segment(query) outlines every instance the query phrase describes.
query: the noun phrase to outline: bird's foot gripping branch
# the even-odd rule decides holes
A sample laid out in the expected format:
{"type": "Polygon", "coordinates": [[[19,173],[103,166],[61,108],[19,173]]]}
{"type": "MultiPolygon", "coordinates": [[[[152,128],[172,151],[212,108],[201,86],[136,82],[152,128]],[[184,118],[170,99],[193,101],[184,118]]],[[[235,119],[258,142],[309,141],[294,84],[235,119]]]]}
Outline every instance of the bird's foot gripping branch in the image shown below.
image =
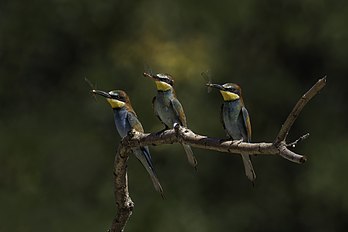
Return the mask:
{"type": "Polygon", "coordinates": [[[289,150],[288,147],[293,147],[300,141],[308,137],[308,133],[294,142],[289,144],[286,143],[286,138],[293,124],[303,108],[326,84],[326,76],[317,82],[311,89],[302,96],[293,109],[282,126],[274,142],[248,143],[237,141],[224,140],[219,138],[214,138],[197,134],[187,128],[183,127],[178,124],[172,129],[166,130],[161,133],[154,133],[146,134],[133,130],[121,141],[115,158],[114,171],[114,182],[117,213],[113,221],[110,232],[119,232],[123,231],[128,220],[132,213],[134,205],[129,195],[128,189],[127,170],[127,165],[128,155],[134,147],[143,147],[149,145],[155,145],[179,143],[188,145],[199,148],[223,152],[230,154],[269,155],[278,155],[286,159],[296,163],[305,163],[306,157],[289,150]]]}

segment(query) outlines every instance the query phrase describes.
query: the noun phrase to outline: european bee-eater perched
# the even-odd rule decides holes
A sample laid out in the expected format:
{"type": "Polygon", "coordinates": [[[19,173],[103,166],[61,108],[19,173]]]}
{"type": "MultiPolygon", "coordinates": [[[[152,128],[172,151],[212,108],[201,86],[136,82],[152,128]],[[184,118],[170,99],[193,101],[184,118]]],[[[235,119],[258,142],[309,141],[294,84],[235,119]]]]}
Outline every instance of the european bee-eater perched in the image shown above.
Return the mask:
{"type": "MultiPolygon", "coordinates": [[[[221,108],[221,121],[226,132],[229,137],[234,140],[240,140],[246,142],[251,142],[251,127],[250,118],[247,110],[244,104],[241,93],[241,88],[236,84],[231,83],[227,83],[223,85],[215,84],[207,84],[208,87],[212,87],[218,89],[222,95],[224,102],[221,108]]],[[[245,170],[245,173],[249,180],[253,182],[256,178],[252,163],[249,155],[241,154],[245,170]]]]}
{"type": "MultiPolygon", "coordinates": [[[[185,114],[183,108],[181,104],[177,98],[173,87],[174,83],[173,79],[170,75],[166,74],[160,74],[152,75],[147,73],[143,73],[144,76],[150,78],[154,80],[157,88],[157,94],[152,101],[155,114],[164,125],[166,129],[172,128],[176,122],[182,126],[187,127],[187,123],[185,114]]],[[[197,161],[190,146],[183,143],[183,147],[187,156],[189,162],[196,170],[197,166],[197,161]]]]}
{"type": "MultiPolygon", "coordinates": [[[[138,119],[136,114],[131,105],[130,99],[124,91],[120,90],[114,90],[107,93],[103,91],[97,90],[92,90],[92,93],[105,97],[111,106],[113,110],[114,114],[114,119],[117,130],[121,138],[127,136],[128,132],[133,129],[139,132],[144,132],[142,125],[138,119]]],[[[145,168],[149,174],[156,190],[163,196],[163,190],[155,172],[154,167],[152,163],[151,156],[148,147],[133,148],[132,151],[145,168]]]]}

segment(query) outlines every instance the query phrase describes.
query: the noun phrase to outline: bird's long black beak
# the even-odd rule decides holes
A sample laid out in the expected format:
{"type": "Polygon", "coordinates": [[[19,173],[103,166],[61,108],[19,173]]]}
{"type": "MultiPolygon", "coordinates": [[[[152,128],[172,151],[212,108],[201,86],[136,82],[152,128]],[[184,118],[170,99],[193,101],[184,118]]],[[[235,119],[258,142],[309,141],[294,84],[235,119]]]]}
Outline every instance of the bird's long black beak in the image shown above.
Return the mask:
{"type": "Polygon", "coordinates": [[[206,86],[208,87],[215,88],[221,90],[225,90],[225,88],[221,85],[217,84],[207,83],[206,86]]]}
{"type": "Polygon", "coordinates": [[[150,78],[154,80],[158,80],[157,76],[149,74],[149,73],[144,72],[143,75],[145,77],[146,77],[150,78]]]}
{"type": "Polygon", "coordinates": [[[91,91],[94,95],[95,94],[102,96],[106,98],[111,98],[110,94],[106,92],[99,90],[93,90],[91,91]]]}

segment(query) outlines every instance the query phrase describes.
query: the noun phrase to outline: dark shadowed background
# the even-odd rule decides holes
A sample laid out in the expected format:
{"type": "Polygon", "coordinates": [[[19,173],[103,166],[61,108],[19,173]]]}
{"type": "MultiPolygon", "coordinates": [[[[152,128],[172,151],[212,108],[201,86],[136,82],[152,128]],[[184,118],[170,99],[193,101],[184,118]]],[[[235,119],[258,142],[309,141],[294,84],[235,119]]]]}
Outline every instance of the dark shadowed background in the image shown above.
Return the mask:
{"type": "Polygon", "coordinates": [[[124,89],[130,96],[134,107],[147,132],[158,131],[163,127],[153,115],[151,101],[155,93],[155,84],[141,75],[144,70],[169,73],[174,76],[177,94],[184,107],[190,128],[197,133],[223,138],[224,133],[219,121],[219,111],[222,98],[216,90],[208,94],[200,73],[208,70],[216,83],[234,82],[242,85],[244,100],[251,116],[254,142],[273,141],[282,123],[300,96],[320,78],[327,74],[327,87],[306,106],[288,136],[291,141],[308,132],[310,137],[296,147],[295,152],[308,155],[308,162],[301,166],[275,156],[257,156],[253,160],[258,179],[254,188],[244,175],[241,157],[216,152],[194,149],[199,165],[197,174],[188,164],[182,147],[178,145],[150,147],[159,178],[165,190],[165,201],[156,193],[146,172],[132,155],[129,161],[130,194],[135,202],[135,210],[127,226],[127,231],[175,232],[250,231],[348,231],[348,199],[347,169],[348,161],[347,106],[348,64],[348,4],[343,1],[313,0],[271,1],[169,1],[65,0],[36,0],[30,1],[0,1],[0,231],[92,231],[107,231],[115,214],[112,175],[114,155],[120,139],[114,126],[112,110],[104,99],[94,100],[83,78],[88,77],[101,90],[124,89]]]}

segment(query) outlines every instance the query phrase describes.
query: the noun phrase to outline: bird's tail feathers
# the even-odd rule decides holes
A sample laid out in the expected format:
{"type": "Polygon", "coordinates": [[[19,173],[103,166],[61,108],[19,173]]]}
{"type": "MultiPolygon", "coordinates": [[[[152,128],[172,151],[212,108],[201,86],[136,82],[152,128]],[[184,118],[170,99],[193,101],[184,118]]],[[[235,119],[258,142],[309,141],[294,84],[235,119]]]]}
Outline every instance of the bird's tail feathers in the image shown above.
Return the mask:
{"type": "Polygon", "coordinates": [[[164,195],[163,189],[157,177],[154,172],[151,172],[155,175],[150,174],[150,176],[156,191],[160,193],[162,198],[164,199],[165,198],[164,195]]]}
{"type": "Polygon", "coordinates": [[[198,163],[196,159],[190,146],[185,144],[183,144],[183,147],[187,156],[187,158],[191,166],[195,168],[197,171],[197,167],[198,163]]]}
{"type": "Polygon", "coordinates": [[[141,147],[140,150],[134,151],[133,151],[138,159],[142,164],[145,168],[148,173],[149,174],[154,186],[155,190],[161,194],[162,198],[164,198],[163,191],[163,189],[161,185],[154,169],[148,149],[144,147],[141,147]]]}
{"type": "Polygon", "coordinates": [[[254,183],[254,182],[256,178],[256,174],[253,167],[250,157],[250,155],[241,155],[242,157],[243,162],[245,170],[245,173],[248,178],[248,179],[254,183]]]}

